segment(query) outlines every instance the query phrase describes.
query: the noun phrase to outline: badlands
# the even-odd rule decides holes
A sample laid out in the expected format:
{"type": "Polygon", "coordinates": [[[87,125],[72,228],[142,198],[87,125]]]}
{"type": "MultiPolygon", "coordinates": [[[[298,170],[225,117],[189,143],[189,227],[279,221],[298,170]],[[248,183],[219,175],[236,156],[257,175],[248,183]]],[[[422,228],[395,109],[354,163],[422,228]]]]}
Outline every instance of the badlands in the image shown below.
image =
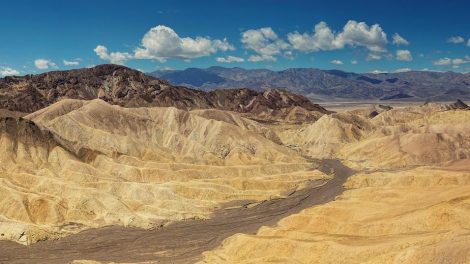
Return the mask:
{"type": "Polygon", "coordinates": [[[380,105],[334,113],[300,96],[281,90],[256,91],[235,89],[204,92],[176,86],[122,66],[102,65],[93,68],[0,79],[0,234],[0,263],[470,263],[470,108],[464,103],[429,103],[397,108],[380,105]]]}

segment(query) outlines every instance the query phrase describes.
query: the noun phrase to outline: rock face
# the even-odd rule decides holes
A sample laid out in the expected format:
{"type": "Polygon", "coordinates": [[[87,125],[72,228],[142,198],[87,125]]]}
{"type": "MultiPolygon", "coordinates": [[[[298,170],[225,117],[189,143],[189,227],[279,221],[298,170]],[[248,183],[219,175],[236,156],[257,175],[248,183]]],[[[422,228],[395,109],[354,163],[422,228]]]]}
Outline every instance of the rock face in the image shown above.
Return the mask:
{"type": "Polygon", "coordinates": [[[165,81],[148,76],[141,72],[117,65],[100,65],[93,68],[64,71],[57,71],[36,75],[30,75],[22,77],[6,77],[0,80],[0,108],[7,109],[12,111],[33,112],[52,104],[62,99],[75,99],[90,100],[99,98],[109,103],[127,107],[172,106],[184,110],[213,108],[247,113],[254,112],[258,113],[276,111],[285,111],[294,107],[301,107],[308,111],[315,111],[321,113],[329,112],[318,105],[314,104],[304,97],[280,90],[272,90],[264,92],[259,92],[245,89],[222,90],[208,93],[179,86],[174,86],[165,81]]]}
{"type": "Polygon", "coordinates": [[[466,110],[470,109],[470,107],[462,101],[459,99],[454,103],[449,106],[453,109],[461,109],[466,110]]]}

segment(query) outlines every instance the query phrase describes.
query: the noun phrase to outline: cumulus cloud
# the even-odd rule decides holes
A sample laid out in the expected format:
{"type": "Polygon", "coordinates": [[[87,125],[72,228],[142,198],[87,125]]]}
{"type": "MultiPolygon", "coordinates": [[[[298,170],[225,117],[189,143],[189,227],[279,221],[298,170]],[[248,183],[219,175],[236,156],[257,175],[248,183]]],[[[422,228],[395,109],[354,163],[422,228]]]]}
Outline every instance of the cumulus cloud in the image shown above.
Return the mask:
{"type": "Polygon", "coordinates": [[[79,59],[73,60],[65,60],[64,58],[63,63],[64,65],[69,66],[76,66],[80,64],[80,63],[79,59]]]}
{"type": "Polygon", "coordinates": [[[126,52],[113,52],[109,53],[107,48],[106,47],[102,45],[98,45],[94,50],[94,51],[98,56],[101,59],[109,62],[115,64],[123,65],[128,60],[132,58],[132,55],[126,52]]]}
{"type": "Polygon", "coordinates": [[[45,59],[36,59],[34,62],[36,68],[43,70],[44,69],[49,69],[51,67],[57,67],[57,66],[53,61],[45,59]]]}
{"type": "Polygon", "coordinates": [[[309,52],[326,51],[342,49],[346,47],[363,47],[370,51],[373,55],[373,59],[381,58],[380,54],[387,51],[386,47],[388,42],[386,34],[378,24],[369,26],[364,22],[359,22],[351,20],[346,23],[341,31],[337,32],[333,31],[326,23],[322,21],[315,25],[312,32],[301,33],[297,31],[291,32],[287,34],[287,42],[281,38],[269,27],[257,29],[251,29],[243,32],[241,41],[246,49],[253,51],[257,54],[249,56],[249,61],[275,61],[277,56],[282,55],[288,57],[293,57],[291,56],[293,50],[309,53],[309,52]]]}
{"type": "Polygon", "coordinates": [[[350,63],[354,65],[358,64],[358,61],[356,60],[351,60],[350,63]]]}
{"type": "Polygon", "coordinates": [[[411,52],[408,50],[397,50],[396,53],[396,59],[400,61],[411,61],[413,60],[411,52]]]}
{"type": "Polygon", "coordinates": [[[240,62],[244,62],[244,59],[240,57],[232,56],[229,56],[225,57],[217,57],[216,60],[217,62],[226,63],[240,62]]]}
{"type": "Polygon", "coordinates": [[[140,46],[135,49],[133,53],[123,52],[109,52],[105,46],[99,45],[94,49],[95,53],[102,59],[117,64],[124,64],[127,60],[134,59],[148,59],[157,60],[164,63],[168,58],[174,58],[188,61],[192,59],[211,55],[219,51],[227,51],[235,49],[233,45],[229,43],[227,39],[220,40],[207,37],[198,37],[194,38],[188,37],[180,37],[172,28],[161,25],[151,28],[143,37],[140,46]]]}
{"type": "Polygon", "coordinates": [[[340,60],[331,60],[330,63],[333,64],[337,65],[341,65],[344,63],[340,60]]]}
{"type": "Polygon", "coordinates": [[[19,75],[20,73],[19,71],[9,67],[0,67],[0,76],[2,77],[15,75],[19,75]]]}
{"type": "Polygon", "coordinates": [[[398,69],[397,69],[393,72],[397,73],[408,72],[412,70],[409,68],[400,68],[398,69]]]}
{"type": "Polygon", "coordinates": [[[468,47],[470,47],[470,39],[468,39],[467,44],[468,47]]]}
{"type": "Polygon", "coordinates": [[[386,51],[387,38],[386,34],[378,24],[375,24],[369,27],[365,22],[358,22],[351,20],[343,27],[343,32],[339,33],[337,37],[338,41],[342,42],[346,45],[357,46],[363,46],[371,51],[376,52],[381,52],[386,51]]]}
{"type": "Polygon", "coordinates": [[[399,45],[409,45],[409,42],[404,38],[397,33],[395,33],[392,38],[393,38],[393,39],[392,43],[398,46],[399,45]]]}
{"type": "Polygon", "coordinates": [[[465,41],[463,37],[459,36],[453,36],[447,39],[447,41],[448,43],[459,44],[464,42],[465,41]]]}
{"type": "Polygon", "coordinates": [[[275,56],[282,54],[283,51],[290,49],[290,45],[283,40],[279,38],[277,34],[269,26],[264,28],[256,29],[251,29],[241,33],[241,41],[245,48],[249,50],[253,51],[257,54],[249,56],[248,60],[253,62],[264,61],[273,61],[277,60],[275,56]]]}
{"type": "Polygon", "coordinates": [[[315,25],[314,29],[312,33],[306,33],[292,32],[288,34],[288,40],[294,49],[306,52],[312,52],[324,50],[331,50],[342,49],[346,46],[359,47],[364,47],[373,52],[385,52],[387,43],[388,43],[386,34],[378,24],[370,26],[363,22],[358,22],[350,19],[346,24],[341,31],[337,33],[333,32],[329,26],[323,21],[315,25]]]}
{"type": "Polygon", "coordinates": [[[186,37],[181,37],[172,29],[163,25],[159,25],[151,29],[144,36],[141,41],[141,46],[134,50],[134,57],[137,59],[155,59],[160,61],[164,61],[168,58],[176,58],[185,60],[208,56],[219,51],[226,51],[236,49],[228,41],[227,39],[220,40],[216,39],[215,40],[205,37],[198,37],[194,38],[186,37]]]}
{"type": "Polygon", "coordinates": [[[337,40],[334,32],[330,29],[326,23],[323,21],[315,25],[314,29],[312,34],[308,33],[291,32],[287,36],[289,43],[292,45],[293,49],[299,50],[305,52],[313,52],[323,50],[329,50],[340,49],[344,47],[343,43],[337,40]]]}

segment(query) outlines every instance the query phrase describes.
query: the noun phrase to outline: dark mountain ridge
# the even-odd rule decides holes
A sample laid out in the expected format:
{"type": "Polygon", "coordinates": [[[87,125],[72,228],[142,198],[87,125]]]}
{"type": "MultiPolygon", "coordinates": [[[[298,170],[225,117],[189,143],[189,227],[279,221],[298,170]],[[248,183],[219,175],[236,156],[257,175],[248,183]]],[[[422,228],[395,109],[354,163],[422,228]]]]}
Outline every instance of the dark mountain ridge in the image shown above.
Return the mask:
{"type": "Polygon", "coordinates": [[[27,112],[33,112],[38,110],[65,98],[89,100],[98,98],[113,104],[128,107],[171,106],[186,110],[215,108],[216,109],[235,111],[243,113],[254,113],[269,112],[300,107],[307,111],[312,111],[322,113],[328,113],[328,111],[304,97],[287,91],[274,89],[261,92],[248,89],[227,89],[208,92],[192,89],[181,86],[174,86],[167,82],[126,67],[117,65],[106,64],[90,68],[62,71],[52,71],[37,75],[15,76],[0,78],[0,109],[6,109],[10,111],[27,112]]]}

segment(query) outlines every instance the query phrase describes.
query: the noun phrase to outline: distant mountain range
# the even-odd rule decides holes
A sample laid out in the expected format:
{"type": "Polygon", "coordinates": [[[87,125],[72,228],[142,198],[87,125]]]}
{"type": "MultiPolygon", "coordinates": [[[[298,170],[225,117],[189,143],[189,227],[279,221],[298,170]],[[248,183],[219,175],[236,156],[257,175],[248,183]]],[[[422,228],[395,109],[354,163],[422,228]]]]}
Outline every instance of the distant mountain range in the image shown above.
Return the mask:
{"type": "Polygon", "coordinates": [[[414,71],[396,73],[383,73],[379,74],[367,73],[362,74],[333,70],[323,70],[311,68],[292,68],[280,71],[274,71],[266,69],[251,69],[215,67],[205,68],[190,68],[183,70],[169,70],[155,71],[148,74],[168,81],[175,85],[183,85],[207,91],[222,88],[248,88],[258,90],[274,88],[280,88],[318,100],[346,99],[369,100],[417,100],[421,101],[430,100],[437,101],[463,99],[470,100],[470,73],[464,74],[452,72],[414,71]]]}

